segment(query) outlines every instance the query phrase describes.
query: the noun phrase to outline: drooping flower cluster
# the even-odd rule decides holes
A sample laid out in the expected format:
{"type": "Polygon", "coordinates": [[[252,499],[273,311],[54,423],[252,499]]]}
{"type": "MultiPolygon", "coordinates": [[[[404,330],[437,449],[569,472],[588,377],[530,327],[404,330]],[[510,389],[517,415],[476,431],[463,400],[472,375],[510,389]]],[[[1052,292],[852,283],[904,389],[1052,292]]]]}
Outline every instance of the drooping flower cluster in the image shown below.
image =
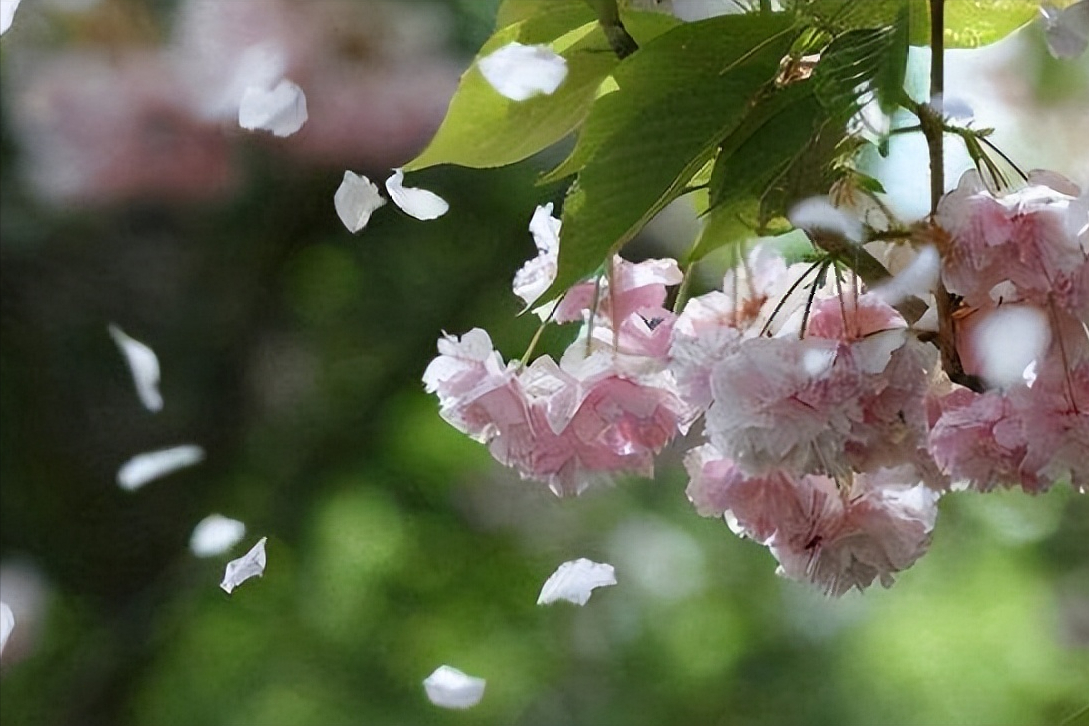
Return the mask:
{"type": "MultiPolygon", "coordinates": [[[[1062,481],[1089,490],[1089,202],[1071,183],[1052,174],[1034,174],[1025,189],[999,197],[985,190],[972,173],[944,199],[928,235],[936,246],[897,245],[885,262],[905,275],[869,291],[835,263],[788,265],[774,250],[759,245],[717,290],[689,300],[679,315],[663,307],[668,287],[683,280],[676,262],[664,259],[633,263],[614,257],[602,278],[577,284],[556,301],[537,303],[556,276],[561,227],[550,206],[538,208],[529,227],[539,251],[515,276],[514,290],[544,322],[581,322],[581,330],[558,363],[545,355],[528,364],[503,362],[484,330],[439,340],[439,355],[423,375],[427,389],[438,394],[444,419],[488,446],[495,458],[562,495],[581,492],[593,481],[621,473],[652,474],[654,456],[702,416],[704,442],[687,454],[688,497],[701,515],[722,517],[734,532],[769,547],[785,577],[810,581],[832,596],[879,582],[885,586],[927,551],[941,494],[956,487],[983,491],[1016,485],[1034,494],[1062,481]],[[956,347],[972,389],[949,380],[934,341],[934,284],[939,274],[946,288],[962,300],[953,317],[956,347]]],[[[810,215],[824,218],[829,203],[819,200],[810,215]]]]}
{"type": "Polygon", "coordinates": [[[938,414],[930,433],[930,446],[936,461],[953,476],[984,492],[997,487],[1019,486],[1031,493],[1044,491],[1057,481],[1069,480],[1079,490],[1089,489],[1089,337],[1085,326],[1089,318],[1089,198],[1068,181],[1052,173],[1031,173],[1027,188],[999,198],[983,188],[977,175],[969,172],[939,206],[938,221],[948,233],[942,277],[950,291],[963,296],[967,307],[958,327],[958,346],[966,371],[983,377],[992,387],[981,393],[958,387],[937,401],[938,414]]]}
{"type": "MultiPolygon", "coordinates": [[[[669,333],[674,315],[663,307],[667,285],[680,282],[680,272],[674,261],[652,261],[635,265],[616,258],[611,284],[602,281],[598,292],[603,303],[592,311],[593,285],[575,287],[552,313],[560,322],[583,320],[588,334],[573,342],[558,362],[546,355],[525,366],[515,361],[505,364],[485,331],[476,328],[459,339],[449,335],[439,341],[439,355],[424,372],[426,390],[438,393],[443,419],[487,446],[497,460],[516,469],[524,477],[546,482],[557,495],[581,493],[591,482],[624,472],[652,476],[654,456],[679,433],[685,433],[698,412],[681,398],[667,364],[669,333]]],[[[546,237],[557,228],[543,207],[533,219],[541,257],[528,263],[516,279],[522,292],[539,288],[543,292],[539,270],[553,264],[558,250],[546,237]]]]}

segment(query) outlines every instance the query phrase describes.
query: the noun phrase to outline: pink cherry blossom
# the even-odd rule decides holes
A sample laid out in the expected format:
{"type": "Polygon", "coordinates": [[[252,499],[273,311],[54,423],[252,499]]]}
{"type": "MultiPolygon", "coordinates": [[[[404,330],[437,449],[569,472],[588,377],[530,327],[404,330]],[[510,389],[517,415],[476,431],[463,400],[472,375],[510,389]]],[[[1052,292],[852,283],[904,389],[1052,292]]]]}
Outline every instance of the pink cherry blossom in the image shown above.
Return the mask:
{"type": "Polygon", "coordinates": [[[863,414],[859,397],[863,390],[862,378],[846,347],[835,341],[812,337],[801,340],[786,338],[747,340],[735,350],[726,354],[713,370],[711,384],[714,402],[706,413],[706,430],[710,441],[749,474],[759,474],[778,467],[797,472],[847,473],[847,466],[841,455],[853,423],[861,421],[863,414]]]}
{"type": "Polygon", "coordinates": [[[780,563],[779,573],[789,578],[813,582],[829,595],[838,596],[853,588],[861,590],[878,580],[887,587],[892,584],[894,574],[910,567],[927,549],[937,513],[937,493],[919,484],[910,468],[884,469],[854,478],[842,486],[829,477],[814,475],[795,477],[778,470],[752,478],[710,445],[691,451],[685,461],[691,479],[687,493],[702,515],[723,515],[734,531],[767,546],[780,563]]]}
{"type": "Polygon", "coordinates": [[[525,399],[516,382],[513,368],[504,364],[500,355],[493,347],[487,332],[481,329],[473,329],[460,338],[446,335],[438,342],[439,356],[430,363],[422,378],[428,393],[437,393],[440,401],[440,415],[458,430],[483,443],[488,443],[501,434],[502,430],[524,422],[527,417],[525,399]]]}
{"type": "Polygon", "coordinates": [[[495,460],[516,469],[525,478],[545,481],[557,495],[578,494],[593,482],[624,473],[652,476],[654,456],[693,420],[695,412],[676,395],[670,373],[639,356],[628,356],[601,348],[585,355],[585,340],[576,340],[559,364],[545,355],[522,371],[513,364],[504,366],[486,333],[478,328],[458,339],[449,336],[439,341],[440,354],[423,374],[426,389],[439,395],[441,416],[458,429],[487,445],[495,460]]]}
{"type": "MultiPolygon", "coordinates": [[[[1039,182],[1004,196],[996,196],[984,189],[976,172],[967,172],[957,188],[943,199],[938,209],[937,223],[952,236],[943,252],[944,262],[942,277],[949,291],[962,296],[970,306],[983,307],[996,303],[994,288],[1010,283],[1016,299],[1004,302],[1024,301],[1045,304],[1051,299],[1074,316],[1089,317],[1089,293],[1086,289],[1086,267],[1089,263],[1089,255],[1077,233],[1080,228],[1076,217],[1085,213],[1076,196],[1039,182]]],[[[1075,186],[1037,175],[1032,181],[1050,183],[1068,191],[1076,191],[1075,186]]]]}
{"type": "Polygon", "coordinates": [[[989,491],[997,487],[1020,485],[1028,491],[1037,491],[1040,485],[1038,478],[1022,471],[1021,466],[1027,452],[1027,444],[1023,422],[1006,396],[996,390],[981,394],[959,387],[939,400],[941,413],[929,435],[930,450],[935,460],[952,478],[980,491],[989,491]]]}
{"type": "Polygon", "coordinates": [[[1083,363],[1067,372],[1059,360],[1051,359],[1040,368],[1037,380],[1032,387],[1022,386],[1011,390],[1008,395],[1011,406],[1022,422],[1026,449],[1021,468],[1031,482],[1035,480],[1039,487],[1025,489],[1033,492],[1042,491],[1054,483],[1068,481],[1077,489],[1084,491],[1089,490],[1089,362],[1083,363]]]}
{"type": "Polygon", "coordinates": [[[807,579],[831,596],[839,596],[852,589],[863,590],[878,580],[886,588],[893,584],[895,574],[913,565],[928,549],[937,514],[937,494],[924,486],[901,483],[898,470],[883,470],[874,475],[862,475],[850,487],[835,493],[826,477],[806,477],[798,499],[808,527],[793,530],[779,529],[769,543],[769,547],[780,563],[779,573],[793,579],[807,579]]]}
{"type": "Polygon", "coordinates": [[[554,317],[559,322],[581,321],[594,305],[595,291],[597,298],[597,314],[611,322],[615,329],[629,316],[646,310],[655,311],[661,309],[667,294],[666,287],[681,283],[683,276],[677,263],[674,259],[653,259],[633,264],[617,256],[613,260],[611,284],[607,276],[598,283],[588,282],[577,284],[569,290],[559,304],[554,317]]]}

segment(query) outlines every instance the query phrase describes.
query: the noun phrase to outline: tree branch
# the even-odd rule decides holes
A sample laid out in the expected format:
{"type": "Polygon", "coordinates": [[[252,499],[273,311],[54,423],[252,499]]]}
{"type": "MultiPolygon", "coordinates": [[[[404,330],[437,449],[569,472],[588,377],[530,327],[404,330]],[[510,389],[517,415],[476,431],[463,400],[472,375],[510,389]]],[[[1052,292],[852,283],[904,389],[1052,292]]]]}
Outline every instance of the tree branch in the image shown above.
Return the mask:
{"type": "MultiPolygon", "coordinates": [[[[917,111],[922,131],[928,144],[930,170],[931,214],[932,223],[944,191],[944,121],[942,117],[940,100],[944,92],[944,0],[930,0],[930,33],[931,55],[930,82],[930,104],[919,104],[917,111]]],[[[943,368],[952,381],[978,391],[981,387],[978,378],[965,373],[957,350],[953,314],[959,301],[956,296],[948,292],[940,276],[935,293],[939,327],[938,342],[943,368]]]]}

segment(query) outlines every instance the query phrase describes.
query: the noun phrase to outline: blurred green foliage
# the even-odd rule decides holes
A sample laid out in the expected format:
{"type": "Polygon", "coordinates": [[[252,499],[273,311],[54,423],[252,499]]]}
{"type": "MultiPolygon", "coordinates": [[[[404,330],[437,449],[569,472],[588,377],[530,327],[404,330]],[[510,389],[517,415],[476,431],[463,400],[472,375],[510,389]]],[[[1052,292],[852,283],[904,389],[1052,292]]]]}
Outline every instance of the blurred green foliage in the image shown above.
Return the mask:
{"type": "MultiPolygon", "coordinates": [[[[247,149],[249,187],[240,196],[211,205],[136,205],[77,211],[45,207],[27,194],[18,172],[19,151],[5,118],[0,176],[0,555],[31,560],[51,584],[32,651],[12,663],[14,636],[0,678],[0,721],[14,726],[173,725],[295,726],[351,724],[656,725],[665,724],[1058,724],[1089,701],[1089,500],[1063,489],[1037,498],[1008,494],[946,496],[931,552],[892,588],[833,601],[775,576],[770,555],[691,511],[679,460],[664,461],[656,481],[630,480],[565,501],[494,466],[485,450],[444,424],[419,381],[439,333],[486,326],[507,356],[519,356],[535,328],[509,291],[510,276],[533,250],[525,226],[540,195],[534,161],[501,171],[429,170],[412,180],[447,197],[452,213],[426,225],[385,209],[357,239],[340,228],[330,203],[341,171],[304,169],[255,143],[247,149]],[[191,527],[212,510],[247,522],[247,544],[268,535],[268,573],[227,596],[216,587],[227,557],[197,560],[186,549],[191,527]],[[613,562],[621,584],[596,593],[585,608],[534,605],[539,586],[560,562],[582,556],[613,562]],[[140,408],[105,325],[113,320],[155,348],[163,362],[166,409],[154,417],[140,408]],[[130,494],[112,482],[118,464],[140,450],[190,440],[206,446],[209,461],[130,494]],[[420,681],[443,662],[489,680],[483,703],[467,713],[440,710],[426,701],[420,681]]],[[[466,50],[489,32],[477,2],[450,2],[466,50]]],[[[545,336],[554,351],[567,332],[545,336]]]]}

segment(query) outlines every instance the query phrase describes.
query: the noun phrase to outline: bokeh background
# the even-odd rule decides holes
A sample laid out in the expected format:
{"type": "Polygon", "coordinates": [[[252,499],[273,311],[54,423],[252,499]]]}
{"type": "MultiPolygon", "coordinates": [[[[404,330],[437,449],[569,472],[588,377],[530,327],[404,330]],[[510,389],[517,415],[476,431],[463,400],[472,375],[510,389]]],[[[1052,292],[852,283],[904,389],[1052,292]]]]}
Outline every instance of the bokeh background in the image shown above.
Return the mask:
{"type": "MultiPolygon", "coordinates": [[[[510,276],[534,250],[525,228],[535,204],[558,199],[562,189],[533,185],[546,157],[498,171],[437,168],[410,179],[451,201],[449,215],[423,224],[386,207],[358,237],[345,231],[331,202],[345,168],[379,179],[419,151],[438,125],[458,75],[490,32],[497,0],[162,0],[25,0],[0,45],[0,375],[0,595],[18,620],[0,665],[0,721],[11,726],[296,726],[351,724],[641,725],[686,724],[1087,724],[1089,699],[1089,500],[1062,487],[1044,496],[954,494],[944,498],[931,552],[892,587],[833,600],[777,577],[767,551],[733,537],[722,522],[698,518],[685,499],[679,447],[664,457],[656,481],[630,480],[565,501],[494,466],[485,450],[444,424],[419,381],[440,333],[486,326],[507,356],[520,356],[535,328],[509,290],[510,276]],[[266,39],[287,48],[288,75],[307,91],[311,120],[287,140],[244,132],[214,115],[214,98],[236,49],[266,39]],[[534,605],[541,584],[560,562],[582,556],[615,564],[620,585],[596,593],[586,607],[534,605]],[[117,467],[137,452],[191,441],[207,449],[207,461],[130,493],[115,485],[117,467]],[[139,406],[127,368],[106,331],[111,321],[154,348],[162,361],[165,410],[153,415],[139,406]],[[420,681],[444,662],[488,681],[486,696],[471,712],[444,711],[428,703],[420,681]],[[212,511],[245,521],[248,536],[230,555],[198,560],[187,550],[191,528],[212,511]],[[267,574],[227,596],[218,587],[224,564],[262,536],[269,537],[267,574]]],[[[1022,66],[1017,102],[1046,120],[1076,92],[1022,66]]],[[[633,254],[658,254],[691,238],[675,214],[634,245],[633,254]]],[[[544,349],[560,350],[569,331],[549,331],[544,349]]]]}

